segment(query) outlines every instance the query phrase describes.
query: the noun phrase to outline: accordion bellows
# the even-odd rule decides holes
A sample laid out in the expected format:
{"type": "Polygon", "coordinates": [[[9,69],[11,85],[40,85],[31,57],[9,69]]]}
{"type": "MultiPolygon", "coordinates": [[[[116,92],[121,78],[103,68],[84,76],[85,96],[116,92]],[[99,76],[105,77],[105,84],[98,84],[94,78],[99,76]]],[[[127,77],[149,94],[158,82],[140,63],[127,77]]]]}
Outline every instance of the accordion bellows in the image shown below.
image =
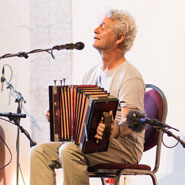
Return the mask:
{"type": "Polygon", "coordinates": [[[118,99],[108,93],[102,88],[98,87],[94,85],[75,85],[71,86],[49,86],[49,95],[50,117],[50,141],[70,141],[80,146],[83,153],[87,153],[98,152],[106,151],[108,146],[111,127],[112,115],[115,118],[115,116],[118,104],[118,99]],[[100,122],[104,122],[106,125],[104,135],[102,140],[97,141],[95,137],[97,127],[100,122]],[[113,115],[108,114],[112,110],[113,115]]]}

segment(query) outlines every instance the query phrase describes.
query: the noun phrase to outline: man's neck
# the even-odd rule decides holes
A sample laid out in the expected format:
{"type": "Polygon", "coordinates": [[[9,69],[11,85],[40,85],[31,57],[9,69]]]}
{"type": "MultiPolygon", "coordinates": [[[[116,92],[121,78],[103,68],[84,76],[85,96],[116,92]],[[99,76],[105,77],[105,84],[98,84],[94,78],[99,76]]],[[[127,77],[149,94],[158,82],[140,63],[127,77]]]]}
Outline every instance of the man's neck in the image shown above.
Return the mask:
{"type": "Polygon", "coordinates": [[[105,53],[107,52],[102,52],[102,61],[103,65],[102,68],[103,71],[107,70],[108,71],[113,69],[117,67],[122,64],[122,63],[126,61],[125,57],[124,57],[123,53],[119,52],[121,53],[117,52],[109,52],[105,53]]]}

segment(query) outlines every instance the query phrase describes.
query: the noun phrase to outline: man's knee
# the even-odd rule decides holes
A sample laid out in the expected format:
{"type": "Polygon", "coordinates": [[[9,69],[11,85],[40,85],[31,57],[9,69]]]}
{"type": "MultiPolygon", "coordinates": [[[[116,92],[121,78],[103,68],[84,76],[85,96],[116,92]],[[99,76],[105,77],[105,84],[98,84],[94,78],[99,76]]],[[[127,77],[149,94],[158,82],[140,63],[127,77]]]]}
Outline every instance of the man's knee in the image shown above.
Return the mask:
{"type": "Polygon", "coordinates": [[[46,144],[42,144],[34,146],[31,150],[30,155],[31,158],[36,158],[34,157],[38,158],[37,157],[42,154],[46,147],[46,144]]]}
{"type": "Polygon", "coordinates": [[[77,151],[79,150],[77,146],[73,143],[69,142],[65,143],[59,148],[59,154],[60,158],[64,160],[64,159],[67,160],[71,155],[72,154],[77,151]]]}

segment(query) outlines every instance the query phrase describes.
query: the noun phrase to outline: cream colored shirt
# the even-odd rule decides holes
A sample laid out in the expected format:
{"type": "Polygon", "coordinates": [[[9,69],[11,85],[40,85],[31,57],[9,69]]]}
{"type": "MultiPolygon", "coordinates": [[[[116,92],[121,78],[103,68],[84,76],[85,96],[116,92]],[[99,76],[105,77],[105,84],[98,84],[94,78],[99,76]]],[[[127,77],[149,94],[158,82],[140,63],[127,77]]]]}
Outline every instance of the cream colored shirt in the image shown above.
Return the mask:
{"type": "MultiPolygon", "coordinates": [[[[143,79],[141,75],[137,69],[130,63],[126,61],[116,68],[110,71],[102,71],[101,66],[101,64],[99,64],[93,68],[88,72],[84,75],[83,82],[83,84],[95,84],[102,87],[113,95],[118,98],[120,102],[122,101],[124,102],[124,106],[131,108],[136,108],[143,111],[144,109],[144,100],[145,84],[143,79]]],[[[135,148],[136,153],[139,159],[140,157],[141,159],[143,149],[144,141],[144,135],[145,131],[144,131],[140,133],[138,133],[134,132],[128,136],[122,136],[117,139],[119,141],[120,147],[125,144],[124,140],[126,140],[129,145],[135,148]]],[[[118,110],[116,118],[119,122],[120,118],[120,113],[118,110]]]]}

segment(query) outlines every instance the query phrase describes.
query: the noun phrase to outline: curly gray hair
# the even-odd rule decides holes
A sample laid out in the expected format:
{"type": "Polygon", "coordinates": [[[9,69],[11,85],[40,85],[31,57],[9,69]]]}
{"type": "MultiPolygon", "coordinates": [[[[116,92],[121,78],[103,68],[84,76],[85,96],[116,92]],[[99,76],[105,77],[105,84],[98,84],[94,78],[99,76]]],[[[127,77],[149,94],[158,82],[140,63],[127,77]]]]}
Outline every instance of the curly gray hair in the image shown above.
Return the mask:
{"type": "Polygon", "coordinates": [[[137,32],[135,21],[133,17],[127,12],[122,11],[118,10],[109,10],[106,15],[111,19],[115,21],[116,21],[116,23],[113,28],[113,32],[118,36],[118,38],[123,34],[125,35],[125,39],[124,40],[121,44],[122,49],[123,47],[123,51],[125,54],[128,50],[129,51],[133,44],[134,40],[136,36],[136,32],[137,32]]]}

